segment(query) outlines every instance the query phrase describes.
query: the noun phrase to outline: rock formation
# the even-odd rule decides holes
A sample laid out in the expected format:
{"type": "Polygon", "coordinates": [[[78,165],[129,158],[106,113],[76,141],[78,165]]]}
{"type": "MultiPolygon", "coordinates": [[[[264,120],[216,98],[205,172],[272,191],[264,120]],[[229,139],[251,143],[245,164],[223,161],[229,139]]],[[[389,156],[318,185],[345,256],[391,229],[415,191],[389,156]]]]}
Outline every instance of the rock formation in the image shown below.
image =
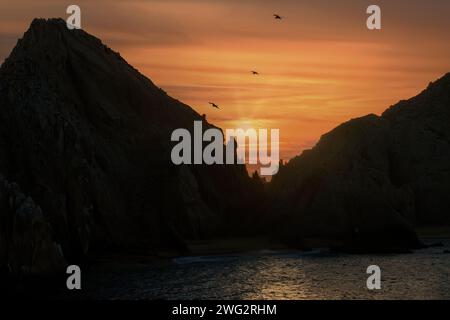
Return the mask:
{"type": "Polygon", "coordinates": [[[289,161],[272,180],[269,222],[279,226],[278,233],[288,241],[301,246],[312,239],[325,245],[365,251],[410,248],[419,245],[413,226],[428,223],[450,223],[450,199],[447,194],[450,189],[450,73],[439,79],[419,95],[407,101],[402,101],[388,109],[382,116],[370,115],[344,123],[322,137],[314,148],[289,161]]]}
{"type": "Polygon", "coordinates": [[[345,123],[322,137],[317,145],[284,165],[270,183],[264,183],[257,175],[250,179],[243,165],[173,165],[170,158],[172,131],[180,127],[192,131],[194,121],[202,121],[204,130],[213,126],[188,106],[170,97],[99,40],[81,30],[68,30],[62,19],[36,19],[0,68],[0,273],[44,273],[59,270],[67,263],[78,263],[90,255],[110,251],[153,253],[162,250],[185,251],[185,239],[204,238],[220,235],[249,234],[256,225],[258,232],[270,233],[300,247],[322,245],[363,251],[412,248],[420,245],[412,227],[417,224],[450,222],[450,199],[447,195],[450,185],[450,75],[445,76],[416,97],[393,106],[380,117],[371,115],[345,123]],[[267,208],[265,218],[261,219],[262,208],[267,208]]]}
{"type": "MultiPolygon", "coordinates": [[[[185,249],[184,239],[204,237],[228,230],[239,224],[240,215],[252,208],[251,197],[241,196],[251,189],[253,184],[243,165],[215,166],[174,166],[170,160],[171,134],[176,127],[192,129],[194,120],[202,121],[202,117],[188,106],[170,97],[99,40],[81,30],[68,30],[62,19],[35,19],[0,69],[0,172],[7,180],[18,184],[27,197],[9,205],[12,187],[2,189],[2,216],[9,224],[0,229],[2,255],[0,265],[8,265],[16,271],[29,264],[30,259],[41,259],[40,253],[45,251],[45,256],[61,256],[69,262],[78,262],[91,253],[108,250],[150,252],[165,249],[181,251],[185,249]],[[3,254],[4,248],[14,248],[19,241],[28,249],[18,252],[17,258],[3,254]],[[24,221],[27,229],[13,230],[25,211],[33,214],[24,221]],[[22,234],[31,228],[36,231],[28,235],[22,234]],[[33,250],[37,242],[44,248],[33,250]]],[[[203,119],[205,129],[212,126],[203,119]]],[[[31,264],[31,269],[42,266],[31,264]]]]}
{"type": "Polygon", "coordinates": [[[7,261],[2,267],[8,271],[13,270],[19,270],[25,273],[45,273],[61,271],[66,263],[62,251],[61,246],[52,239],[52,232],[51,227],[41,209],[35,204],[31,198],[23,194],[17,184],[8,182],[4,177],[0,176],[0,261],[3,263],[7,261]]]}

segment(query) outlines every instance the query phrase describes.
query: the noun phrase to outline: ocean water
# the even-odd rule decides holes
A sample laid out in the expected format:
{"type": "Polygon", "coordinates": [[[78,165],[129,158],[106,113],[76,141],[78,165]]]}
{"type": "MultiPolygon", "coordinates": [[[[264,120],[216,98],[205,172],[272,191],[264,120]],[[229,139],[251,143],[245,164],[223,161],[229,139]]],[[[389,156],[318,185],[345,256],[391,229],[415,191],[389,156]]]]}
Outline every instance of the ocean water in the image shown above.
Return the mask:
{"type": "Polygon", "coordinates": [[[353,255],[335,254],[319,250],[307,253],[293,252],[262,251],[236,255],[216,256],[181,257],[166,263],[131,265],[111,268],[107,267],[85,273],[83,277],[83,289],[76,294],[81,298],[102,299],[296,299],[450,299],[450,254],[446,254],[443,250],[450,250],[450,240],[437,240],[443,243],[445,247],[435,247],[416,251],[410,254],[353,255]],[[369,265],[378,265],[381,269],[381,290],[367,290],[366,283],[368,276],[366,270],[369,265]]]}

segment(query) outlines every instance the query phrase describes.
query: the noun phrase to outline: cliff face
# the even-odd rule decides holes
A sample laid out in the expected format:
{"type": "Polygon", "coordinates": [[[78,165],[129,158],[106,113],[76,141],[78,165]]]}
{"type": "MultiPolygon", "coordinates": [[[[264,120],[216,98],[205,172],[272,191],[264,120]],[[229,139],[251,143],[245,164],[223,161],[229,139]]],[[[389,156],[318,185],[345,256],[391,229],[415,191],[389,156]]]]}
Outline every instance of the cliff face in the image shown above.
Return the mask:
{"type": "Polygon", "coordinates": [[[450,73],[430,85],[418,96],[406,101],[402,101],[384,112],[381,117],[389,122],[393,143],[390,149],[391,169],[391,176],[393,185],[410,187],[413,191],[414,209],[414,219],[417,224],[450,224],[450,199],[449,195],[450,189],[450,73]]]}
{"type": "Polygon", "coordinates": [[[446,194],[450,188],[450,75],[449,73],[415,98],[401,102],[387,110],[381,117],[370,115],[344,123],[322,137],[316,146],[290,161],[273,179],[271,185],[271,205],[269,220],[279,225],[278,232],[289,241],[301,245],[310,238],[326,238],[325,243],[357,249],[374,249],[415,247],[418,242],[412,228],[415,224],[428,223],[450,223],[450,199],[446,194]]]}
{"type": "MultiPolygon", "coordinates": [[[[245,199],[240,195],[253,186],[243,166],[173,166],[170,159],[170,135],[175,128],[192,128],[194,120],[203,120],[205,129],[211,126],[188,106],[170,97],[99,40],[81,30],[68,30],[63,19],[36,19],[0,68],[0,172],[9,183],[17,184],[30,199],[34,214],[42,225],[42,237],[61,248],[61,256],[70,261],[78,261],[91,251],[110,249],[149,251],[165,248],[183,250],[183,239],[206,236],[232,225],[237,217],[251,206],[251,199],[245,199]]],[[[8,249],[17,240],[11,224],[1,225],[0,264],[12,264],[18,250],[8,249]]],[[[17,217],[17,207],[5,209],[8,201],[2,190],[2,219],[13,222],[17,217]]],[[[29,258],[27,268],[33,268],[29,258]]]]}
{"type": "Polygon", "coordinates": [[[63,20],[38,20],[34,21],[0,69],[0,271],[41,273],[60,269],[68,262],[78,262],[91,253],[113,250],[152,252],[162,249],[185,251],[184,240],[220,234],[248,233],[256,223],[268,232],[275,230],[278,236],[296,245],[307,247],[311,238],[321,238],[321,245],[341,246],[364,250],[413,247],[419,244],[412,228],[414,224],[449,222],[450,202],[447,193],[450,187],[450,75],[445,76],[416,97],[393,106],[380,117],[371,115],[345,123],[322,137],[316,147],[291,160],[270,182],[268,204],[258,182],[249,178],[243,165],[173,166],[170,159],[172,131],[179,127],[192,131],[193,121],[203,121],[204,130],[212,126],[188,106],[170,97],[96,38],[81,30],[68,30],[63,20]],[[268,207],[265,226],[259,218],[262,206],[268,207]]]}
{"type": "Polygon", "coordinates": [[[0,176],[0,260],[2,263],[2,271],[15,271],[19,270],[25,273],[44,273],[57,271],[62,269],[66,263],[61,248],[52,238],[52,230],[42,211],[34,202],[31,198],[23,194],[17,184],[8,182],[4,177],[0,176]]]}

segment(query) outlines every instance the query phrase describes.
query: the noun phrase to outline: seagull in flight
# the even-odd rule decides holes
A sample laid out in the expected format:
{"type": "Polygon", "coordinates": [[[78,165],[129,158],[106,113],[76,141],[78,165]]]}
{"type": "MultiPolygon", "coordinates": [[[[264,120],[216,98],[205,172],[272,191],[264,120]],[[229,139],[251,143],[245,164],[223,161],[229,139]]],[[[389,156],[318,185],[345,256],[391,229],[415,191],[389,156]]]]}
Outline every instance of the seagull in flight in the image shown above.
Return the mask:
{"type": "Polygon", "coordinates": [[[209,102],[210,105],[215,108],[220,109],[218,105],[212,102],[209,102]]]}
{"type": "Polygon", "coordinates": [[[254,75],[258,75],[260,74],[256,71],[252,71],[250,72],[254,75]]]}
{"type": "Polygon", "coordinates": [[[281,16],[277,14],[273,14],[274,19],[279,20],[283,19],[282,18],[281,16]]]}

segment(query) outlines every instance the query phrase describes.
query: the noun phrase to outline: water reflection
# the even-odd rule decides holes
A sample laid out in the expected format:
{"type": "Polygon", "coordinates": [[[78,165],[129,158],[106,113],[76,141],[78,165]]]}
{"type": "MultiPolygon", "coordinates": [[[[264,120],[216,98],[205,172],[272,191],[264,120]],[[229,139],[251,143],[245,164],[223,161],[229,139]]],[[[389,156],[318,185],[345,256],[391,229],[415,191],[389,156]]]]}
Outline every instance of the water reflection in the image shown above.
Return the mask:
{"type": "MultiPolygon", "coordinates": [[[[82,297],[109,299],[450,299],[450,254],[443,254],[443,248],[430,248],[413,254],[393,255],[342,255],[320,254],[304,255],[297,253],[267,253],[246,255],[180,258],[169,264],[146,266],[142,265],[94,271],[87,274],[82,297]],[[378,291],[369,291],[366,287],[366,267],[372,264],[380,265],[382,272],[382,289],[378,291]]],[[[445,241],[446,248],[450,248],[450,241],[445,241]]]]}

